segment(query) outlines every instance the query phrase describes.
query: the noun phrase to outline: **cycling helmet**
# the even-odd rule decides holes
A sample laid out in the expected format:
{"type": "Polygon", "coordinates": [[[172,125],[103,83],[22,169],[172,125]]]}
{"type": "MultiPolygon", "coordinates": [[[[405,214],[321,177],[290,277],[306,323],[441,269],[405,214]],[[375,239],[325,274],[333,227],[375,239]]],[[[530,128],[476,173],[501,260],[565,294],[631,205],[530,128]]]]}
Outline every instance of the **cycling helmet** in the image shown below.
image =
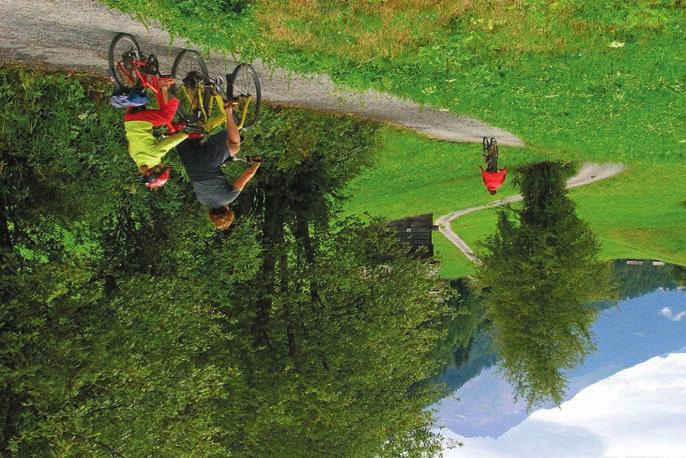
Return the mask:
{"type": "Polygon", "coordinates": [[[157,167],[148,170],[144,173],[145,185],[148,189],[154,189],[163,187],[167,182],[169,178],[171,169],[168,167],[157,166],[157,167]]]}

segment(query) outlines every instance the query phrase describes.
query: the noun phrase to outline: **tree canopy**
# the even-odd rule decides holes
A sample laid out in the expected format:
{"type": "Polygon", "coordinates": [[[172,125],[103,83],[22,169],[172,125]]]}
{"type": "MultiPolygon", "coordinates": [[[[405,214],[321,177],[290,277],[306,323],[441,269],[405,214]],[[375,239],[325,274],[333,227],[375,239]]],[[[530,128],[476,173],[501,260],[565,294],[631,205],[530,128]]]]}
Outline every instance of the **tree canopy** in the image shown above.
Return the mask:
{"type": "MultiPolygon", "coordinates": [[[[0,172],[1,190],[0,342],[0,442],[5,456],[268,456],[425,457],[440,449],[428,407],[440,393],[429,381],[441,365],[435,350],[445,333],[446,291],[432,264],[413,258],[383,220],[342,219],[337,212],[344,184],[364,166],[377,127],[345,117],[331,117],[303,111],[268,108],[260,126],[244,138],[245,154],[262,154],[265,166],[239,199],[236,224],[226,233],[215,233],[173,156],[174,178],[159,192],[147,192],[140,184],[124,147],[120,116],[105,103],[107,87],[99,80],[0,68],[0,172]]],[[[226,173],[238,173],[231,164],[226,173]]]]}
{"type": "Polygon", "coordinates": [[[568,164],[545,162],[524,167],[517,171],[517,182],[525,199],[520,210],[508,208],[499,213],[497,232],[484,243],[477,275],[484,294],[488,317],[493,323],[495,348],[500,357],[499,363],[506,377],[514,387],[516,395],[525,399],[529,407],[551,400],[557,404],[562,403],[566,382],[564,371],[575,367],[593,348],[591,328],[597,313],[588,303],[611,297],[610,264],[597,260],[599,245],[589,227],[576,216],[573,202],[567,196],[565,181],[571,172],[568,164]]]}

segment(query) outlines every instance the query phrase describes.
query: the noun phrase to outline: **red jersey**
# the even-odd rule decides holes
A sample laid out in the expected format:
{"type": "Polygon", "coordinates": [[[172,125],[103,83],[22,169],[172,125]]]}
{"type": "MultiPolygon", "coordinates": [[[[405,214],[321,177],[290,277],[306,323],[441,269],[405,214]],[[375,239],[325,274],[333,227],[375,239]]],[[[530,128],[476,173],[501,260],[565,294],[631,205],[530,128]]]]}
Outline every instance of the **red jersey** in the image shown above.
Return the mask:
{"type": "Polygon", "coordinates": [[[484,184],[489,191],[494,191],[503,185],[506,179],[506,175],[507,169],[506,167],[497,172],[492,172],[484,171],[483,167],[480,167],[484,184]]]}

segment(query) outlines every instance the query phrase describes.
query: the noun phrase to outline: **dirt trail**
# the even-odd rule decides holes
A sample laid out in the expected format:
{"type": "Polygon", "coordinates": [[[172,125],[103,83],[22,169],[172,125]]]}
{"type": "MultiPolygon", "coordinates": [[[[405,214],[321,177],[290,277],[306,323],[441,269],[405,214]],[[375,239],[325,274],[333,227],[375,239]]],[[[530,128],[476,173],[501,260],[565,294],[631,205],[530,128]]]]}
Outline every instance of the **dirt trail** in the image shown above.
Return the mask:
{"type": "MultiPolygon", "coordinates": [[[[156,24],[151,25],[149,31],[126,15],[107,8],[93,0],[0,0],[0,62],[12,61],[29,64],[46,64],[57,67],[105,74],[107,67],[107,50],[112,37],[118,32],[127,32],[136,35],[143,49],[158,54],[162,69],[170,69],[173,59],[183,42],[176,39],[170,49],[170,36],[156,24]]],[[[433,138],[457,142],[480,142],[483,136],[495,136],[502,145],[522,146],[522,142],[514,135],[471,118],[451,114],[437,108],[427,107],[376,91],[357,93],[336,87],[326,75],[301,76],[276,68],[269,68],[259,61],[254,64],[263,82],[263,97],[272,103],[355,115],[413,129],[433,138]]],[[[221,62],[219,58],[212,58],[209,71],[213,74],[226,73],[227,68],[233,68],[233,62],[221,62]]]]}
{"type": "MultiPolygon", "coordinates": [[[[463,239],[460,238],[452,229],[451,222],[467,214],[482,210],[499,206],[509,203],[520,201],[524,198],[520,195],[513,195],[500,200],[494,201],[483,205],[455,211],[446,215],[439,217],[436,222],[439,227],[439,231],[465,255],[471,262],[478,263],[478,259],[472,250],[463,239]]],[[[585,185],[609,178],[623,171],[626,167],[622,164],[603,164],[585,163],[576,175],[567,181],[567,188],[572,188],[585,185]]]]}

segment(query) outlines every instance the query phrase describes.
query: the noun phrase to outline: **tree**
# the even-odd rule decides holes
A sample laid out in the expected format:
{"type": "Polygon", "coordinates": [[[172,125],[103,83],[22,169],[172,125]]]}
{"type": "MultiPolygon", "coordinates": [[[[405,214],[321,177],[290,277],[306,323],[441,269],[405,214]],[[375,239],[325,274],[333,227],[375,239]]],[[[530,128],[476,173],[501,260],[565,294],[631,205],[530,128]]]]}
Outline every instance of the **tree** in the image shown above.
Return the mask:
{"type": "Polygon", "coordinates": [[[672,272],[672,277],[674,281],[677,285],[682,287],[686,286],[686,267],[682,266],[672,266],[671,270],[672,272]]]}
{"type": "Polygon", "coordinates": [[[262,266],[254,292],[239,313],[250,326],[254,344],[242,352],[250,369],[254,401],[246,412],[243,438],[234,446],[247,456],[397,456],[400,448],[421,457],[439,450],[438,438],[429,432],[430,414],[423,409],[440,394],[428,381],[440,366],[433,350],[444,332],[440,324],[447,312],[444,288],[431,265],[411,257],[406,247],[400,245],[394,232],[379,221],[368,223],[336,218],[343,186],[367,160],[363,154],[372,142],[373,128],[357,121],[339,117],[333,125],[320,115],[303,112],[286,113],[275,111],[268,123],[268,133],[261,133],[246,147],[273,154],[258,182],[250,214],[261,222],[262,266]]]}
{"type": "Polygon", "coordinates": [[[426,457],[440,449],[439,439],[430,432],[431,414],[426,409],[439,394],[429,380],[441,363],[433,351],[442,336],[446,309],[444,287],[430,263],[412,258],[383,221],[343,220],[338,214],[343,186],[365,164],[364,153],[373,143],[376,127],[348,118],[333,118],[298,110],[266,109],[264,129],[255,129],[243,147],[266,158],[261,172],[241,198],[237,220],[229,232],[215,233],[193,195],[189,184],[175,177],[159,194],[142,191],[122,143],[121,119],[101,99],[108,89],[98,81],[10,69],[0,70],[0,100],[7,109],[0,113],[0,148],[1,172],[0,253],[0,419],[2,453],[7,456],[275,456],[426,457]]]}
{"type": "Polygon", "coordinates": [[[239,223],[228,240],[215,238],[191,199],[180,199],[176,182],[157,195],[140,191],[122,142],[121,115],[101,100],[107,88],[99,80],[13,69],[0,69],[0,99],[4,108],[0,116],[0,233],[2,240],[0,262],[0,450],[4,456],[132,456],[154,454],[164,456],[228,456],[216,419],[230,410],[221,403],[227,392],[240,392],[239,376],[231,370],[230,337],[222,331],[224,317],[214,314],[211,301],[195,287],[204,262],[222,264],[210,279],[227,285],[255,274],[259,248],[249,225],[239,223]],[[216,242],[226,251],[241,251],[241,260],[223,256],[221,262],[203,249],[216,242]]]}
{"type": "Polygon", "coordinates": [[[576,217],[573,203],[566,195],[565,180],[568,175],[568,166],[558,163],[545,162],[527,166],[518,171],[518,183],[525,199],[522,210],[507,209],[499,213],[497,232],[485,242],[477,275],[484,292],[486,306],[495,331],[495,346],[500,358],[499,364],[518,397],[524,398],[530,408],[549,399],[558,404],[562,403],[566,382],[564,370],[574,368],[593,348],[591,327],[596,315],[595,309],[587,305],[592,301],[611,297],[609,264],[597,260],[599,246],[589,227],[576,217]]]}
{"type": "Polygon", "coordinates": [[[617,281],[618,286],[619,298],[623,299],[637,297],[651,292],[660,287],[670,289],[674,289],[677,285],[677,280],[678,266],[654,266],[648,262],[643,265],[628,265],[625,260],[618,260],[613,263],[613,274],[617,281]]]}

